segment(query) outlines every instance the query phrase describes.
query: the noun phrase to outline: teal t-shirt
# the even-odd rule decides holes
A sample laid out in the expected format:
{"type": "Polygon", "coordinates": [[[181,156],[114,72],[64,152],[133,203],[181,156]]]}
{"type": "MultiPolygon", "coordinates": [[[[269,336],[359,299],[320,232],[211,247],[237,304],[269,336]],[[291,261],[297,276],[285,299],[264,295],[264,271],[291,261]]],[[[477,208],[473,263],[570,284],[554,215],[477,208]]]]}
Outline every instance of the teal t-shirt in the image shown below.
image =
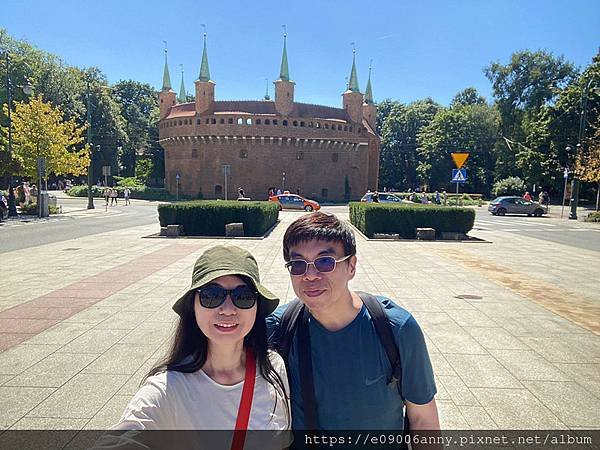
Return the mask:
{"type": "MultiPolygon", "coordinates": [[[[352,322],[342,329],[334,332],[326,330],[318,321],[311,317],[309,323],[317,413],[320,428],[326,430],[374,429],[397,430],[403,429],[403,404],[396,383],[388,385],[391,375],[391,367],[367,309],[364,305],[352,322]]],[[[402,361],[402,398],[416,404],[425,404],[431,401],[436,393],[433,371],[422,332],[416,321],[410,313],[385,297],[377,297],[381,302],[390,321],[402,361]]],[[[288,368],[291,396],[293,429],[300,430],[305,428],[299,371],[296,332],[289,354],[288,368]]],[[[278,307],[267,319],[267,333],[271,341],[288,304],[278,307]]]]}

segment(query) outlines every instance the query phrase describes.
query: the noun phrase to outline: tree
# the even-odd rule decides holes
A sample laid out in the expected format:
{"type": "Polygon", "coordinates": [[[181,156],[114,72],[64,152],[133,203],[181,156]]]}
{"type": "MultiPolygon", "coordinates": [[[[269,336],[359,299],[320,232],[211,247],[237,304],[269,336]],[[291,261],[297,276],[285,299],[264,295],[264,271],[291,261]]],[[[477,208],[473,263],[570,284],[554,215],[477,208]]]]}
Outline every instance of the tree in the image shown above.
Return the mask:
{"type": "Polygon", "coordinates": [[[431,99],[427,98],[407,105],[397,102],[386,102],[383,108],[389,112],[382,121],[381,132],[380,175],[379,185],[400,189],[414,188],[417,184],[417,135],[422,128],[428,125],[442,107],[431,99]]]}
{"type": "Polygon", "coordinates": [[[124,174],[130,176],[134,172],[137,150],[151,147],[151,129],[156,127],[155,121],[158,117],[158,99],[157,94],[152,86],[132,80],[120,81],[120,82],[113,86],[113,90],[116,100],[120,106],[122,116],[125,120],[125,131],[128,137],[127,143],[123,147],[123,151],[121,157],[121,162],[124,174]]]}
{"type": "Polygon", "coordinates": [[[42,157],[46,158],[47,174],[59,175],[64,174],[81,175],[86,173],[89,165],[89,148],[87,144],[82,146],[85,127],[79,127],[73,119],[65,121],[60,110],[49,103],[43,101],[40,94],[28,103],[20,102],[15,103],[15,110],[12,116],[13,132],[13,157],[18,167],[17,173],[29,178],[36,179],[37,173],[37,159],[42,157]]]}
{"type": "Polygon", "coordinates": [[[599,211],[600,195],[600,119],[597,118],[592,137],[589,141],[589,146],[583,148],[577,156],[575,166],[576,172],[582,181],[593,183],[596,183],[596,211],[599,211]]]}
{"type": "Polygon", "coordinates": [[[468,105],[472,105],[476,104],[485,105],[486,101],[484,97],[478,94],[477,90],[472,87],[468,87],[458,93],[454,96],[450,106],[453,107],[461,105],[463,106],[468,105]]]}
{"type": "Polygon", "coordinates": [[[419,148],[418,152],[419,162],[417,168],[417,172],[421,181],[432,189],[448,189],[450,185],[450,179],[451,171],[454,167],[450,153],[465,151],[471,153],[464,168],[469,169],[468,180],[468,185],[471,191],[487,194],[493,181],[493,170],[495,163],[493,150],[498,138],[499,126],[499,115],[496,109],[486,104],[472,103],[464,105],[460,102],[456,102],[453,107],[440,111],[427,126],[422,129],[418,135],[419,148]]]}

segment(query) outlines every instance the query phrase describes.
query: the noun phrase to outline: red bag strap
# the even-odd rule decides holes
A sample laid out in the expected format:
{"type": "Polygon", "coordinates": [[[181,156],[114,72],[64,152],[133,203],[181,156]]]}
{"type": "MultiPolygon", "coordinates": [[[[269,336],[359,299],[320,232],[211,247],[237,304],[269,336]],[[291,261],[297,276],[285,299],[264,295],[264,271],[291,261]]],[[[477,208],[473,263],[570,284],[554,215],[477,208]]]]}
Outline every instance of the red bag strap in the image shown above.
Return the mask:
{"type": "Polygon", "coordinates": [[[231,450],[243,450],[251,409],[255,384],[256,370],[256,361],[252,349],[248,348],[246,350],[246,357],[245,376],[242,394],[238,412],[231,450]]]}

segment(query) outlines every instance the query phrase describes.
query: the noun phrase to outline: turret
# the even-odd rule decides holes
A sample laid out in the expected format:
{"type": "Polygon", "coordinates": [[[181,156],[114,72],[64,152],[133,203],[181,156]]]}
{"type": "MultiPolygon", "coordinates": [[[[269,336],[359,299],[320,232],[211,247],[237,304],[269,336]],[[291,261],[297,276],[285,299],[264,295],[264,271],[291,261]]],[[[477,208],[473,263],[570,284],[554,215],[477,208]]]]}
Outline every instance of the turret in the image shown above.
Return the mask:
{"type": "Polygon", "coordinates": [[[207,36],[204,32],[204,43],[202,59],[199,77],[195,82],[196,94],[195,105],[196,113],[201,114],[211,109],[212,109],[215,98],[215,83],[210,78],[210,74],[207,53],[207,36]]]}
{"type": "Polygon", "coordinates": [[[363,110],[363,117],[369,124],[373,130],[375,130],[376,122],[376,113],[377,113],[373,98],[371,82],[371,65],[369,68],[369,75],[366,89],[364,97],[363,110]]]}
{"type": "Polygon", "coordinates": [[[176,102],[176,94],[173,90],[171,86],[170,76],[168,68],[167,54],[167,50],[165,47],[165,60],[163,76],[163,85],[161,91],[158,96],[159,98],[159,111],[161,120],[165,118],[169,113],[170,109],[176,102]]]}
{"type": "Polygon", "coordinates": [[[284,32],[284,44],[279,79],[274,82],[275,88],[275,107],[278,114],[286,116],[292,112],[294,100],[294,82],[290,80],[286,44],[286,40],[287,36],[284,32]]]}
{"type": "Polygon", "coordinates": [[[346,91],[342,94],[343,100],[343,107],[346,111],[351,121],[358,123],[362,123],[362,112],[363,96],[360,92],[358,82],[355,64],[355,50],[353,50],[353,60],[349,83],[346,91]]]}
{"type": "Polygon", "coordinates": [[[180,64],[181,70],[181,80],[180,89],[178,97],[178,103],[185,103],[187,98],[187,96],[184,83],[184,77],[183,64],[180,64]]]}

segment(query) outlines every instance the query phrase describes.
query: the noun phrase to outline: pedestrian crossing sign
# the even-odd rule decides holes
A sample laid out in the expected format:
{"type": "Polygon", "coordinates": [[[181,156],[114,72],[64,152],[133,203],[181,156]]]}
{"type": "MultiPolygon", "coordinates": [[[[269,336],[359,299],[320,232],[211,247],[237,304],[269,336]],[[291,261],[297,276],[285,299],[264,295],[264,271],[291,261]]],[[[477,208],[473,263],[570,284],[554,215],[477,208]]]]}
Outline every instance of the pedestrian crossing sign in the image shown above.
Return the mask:
{"type": "Polygon", "coordinates": [[[454,183],[465,183],[467,179],[466,169],[453,169],[452,172],[452,178],[451,182],[454,183]]]}

